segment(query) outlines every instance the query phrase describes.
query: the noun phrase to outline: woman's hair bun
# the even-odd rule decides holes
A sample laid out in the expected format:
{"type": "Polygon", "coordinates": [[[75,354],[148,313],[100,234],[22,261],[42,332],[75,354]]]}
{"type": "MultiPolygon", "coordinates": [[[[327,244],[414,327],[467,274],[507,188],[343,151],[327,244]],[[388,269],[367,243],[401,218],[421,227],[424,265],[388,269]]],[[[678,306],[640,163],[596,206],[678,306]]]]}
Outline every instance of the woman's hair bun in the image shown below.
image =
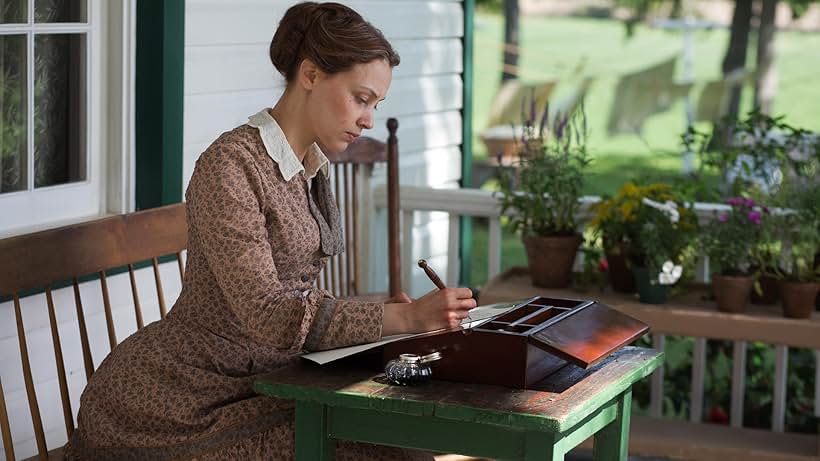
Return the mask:
{"type": "Polygon", "coordinates": [[[303,59],[310,59],[325,73],[331,74],[345,71],[360,63],[366,63],[380,59],[388,62],[391,67],[397,66],[400,61],[399,56],[380,31],[349,7],[336,3],[303,2],[295,5],[288,9],[281,20],[270,45],[270,58],[272,63],[288,82],[292,81],[303,59]]]}

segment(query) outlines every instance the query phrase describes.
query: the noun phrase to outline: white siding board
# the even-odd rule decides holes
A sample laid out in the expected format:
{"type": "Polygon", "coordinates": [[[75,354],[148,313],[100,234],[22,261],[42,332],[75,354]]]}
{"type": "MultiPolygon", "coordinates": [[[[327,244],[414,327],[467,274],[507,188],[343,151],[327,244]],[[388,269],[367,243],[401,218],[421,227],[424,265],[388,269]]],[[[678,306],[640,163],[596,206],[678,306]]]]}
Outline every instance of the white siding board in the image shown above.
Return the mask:
{"type": "MultiPolygon", "coordinates": [[[[186,5],[186,26],[185,35],[186,45],[192,46],[259,43],[270,42],[279,21],[288,7],[295,2],[260,0],[247,0],[226,2],[215,0],[187,0],[186,5]]],[[[382,31],[388,39],[446,38],[463,36],[463,8],[459,2],[390,0],[387,8],[388,1],[362,1],[342,2],[355,9],[382,31]]]]}
{"type": "MultiPolygon", "coordinates": [[[[283,85],[283,80],[269,61],[268,52],[269,42],[248,44],[203,46],[188,46],[185,51],[185,95],[265,89],[276,89],[277,96],[283,85]],[[225,72],[225,69],[241,69],[241,72],[225,72]]],[[[462,54],[462,45],[460,39],[397,40],[392,43],[401,57],[401,64],[393,70],[393,75],[396,80],[412,77],[442,74],[459,74],[463,71],[462,54]]]]}
{"type": "MultiPolygon", "coordinates": [[[[461,115],[459,111],[448,111],[450,112],[431,113],[400,118],[398,132],[400,159],[400,183],[417,185],[421,184],[437,186],[441,183],[460,179],[461,173],[460,157],[461,129],[461,115]],[[440,151],[444,148],[458,149],[458,161],[448,161],[446,170],[442,170],[442,164],[437,164],[440,151]],[[436,169],[432,176],[419,175],[417,170],[405,171],[405,167],[412,165],[419,161],[427,162],[425,169],[436,169]],[[423,160],[415,160],[412,155],[418,153],[423,154],[423,160]]],[[[196,161],[213,140],[208,141],[187,143],[183,149],[183,188],[187,187],[196,161]]],[[[366,131],[364,135],[383,140],[387,138],[386,120],[380,112],[373,129],[366,131]]],[[[247,116],[243,116],[241,120],[232,125],[226,123],[227,130],[246,121],[247,116]]],[[[384,175],[376,170],[374,176],[384,175]]]]}
{"type": "MultiPolygon", "coordinates": [[[[246,122],[248,117],[263,108],[273,106],[281,91],[280,89],[267,89],[220,93],[208,93],[185,96],[184,128],[184,143],[199,143],[214,140],[221,133],[246,122]]],[[[383,126],[385,120],[390,117],[397,117],[400,122],[407,116],[457,110],[462,107],[462,81],[456,74],[394,80],[387,98],[378,107],[374,128],[383,126]]]]}

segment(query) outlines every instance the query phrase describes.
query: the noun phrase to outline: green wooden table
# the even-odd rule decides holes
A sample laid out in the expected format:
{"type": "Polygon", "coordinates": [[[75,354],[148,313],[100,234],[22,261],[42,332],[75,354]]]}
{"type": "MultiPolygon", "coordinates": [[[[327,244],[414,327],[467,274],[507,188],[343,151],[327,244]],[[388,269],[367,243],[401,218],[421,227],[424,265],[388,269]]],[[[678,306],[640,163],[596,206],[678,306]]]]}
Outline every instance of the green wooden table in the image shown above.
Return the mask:
{"type": "Polygon", "coordinates": [[[564,459],[565,453],[594,434],[594,457],[596,461],[627,460],[632,385],[649,374],[663,363],[663,352],[627,346],[601,363],[587,370],[568,365],[538,385],[538,390],[519,390],[493,386],[440,381],[432,381],[416,388],[387,385],[382,374],[349,366],[317,366],[307,363],[278,371],[258,380],[253,387],[261,394],[296,400],[296,460],[333,460],[336,439],[501,459],[555,461],[564,459]]]}

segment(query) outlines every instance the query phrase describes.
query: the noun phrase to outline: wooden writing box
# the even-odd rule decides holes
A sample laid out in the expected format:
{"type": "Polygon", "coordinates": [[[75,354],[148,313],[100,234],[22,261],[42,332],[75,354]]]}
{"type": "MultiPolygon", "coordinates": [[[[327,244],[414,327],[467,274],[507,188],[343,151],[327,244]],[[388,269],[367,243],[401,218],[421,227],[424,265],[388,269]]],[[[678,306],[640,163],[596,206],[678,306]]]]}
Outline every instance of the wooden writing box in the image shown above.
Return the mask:
{"type": "Polygon", "coordinates": [[[588,368],[620,348],[639,338],[648,331],[648,325],[605,305],[594,301],[534,297],[518,304],[511,309],[482,321],[470,329],[443,330],[390,343],[384,346],[382,358],[384,363],[405,353],[423,355],[437,351],[442,354],[442,359],[432,362],[433,376],[437,379],[499,385],[516,388],[528,388],[569,363],[588,368]]]}

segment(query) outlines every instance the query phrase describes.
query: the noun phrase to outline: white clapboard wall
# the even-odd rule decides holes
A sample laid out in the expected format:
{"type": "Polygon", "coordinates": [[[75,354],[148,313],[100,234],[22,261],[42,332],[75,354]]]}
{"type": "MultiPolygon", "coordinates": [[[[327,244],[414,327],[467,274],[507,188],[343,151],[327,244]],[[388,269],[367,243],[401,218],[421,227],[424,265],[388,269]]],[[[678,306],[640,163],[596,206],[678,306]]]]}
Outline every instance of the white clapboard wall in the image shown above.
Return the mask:
{"type": "MultiPolygon", "coordinates": [[[[399,120],[400,183],[445,188],[457,187],[461,174],[461,148],[462,70],[463,5],[460,1],[428,0],[370,0],[345,2],[382,30],[401,56],[401,65],[394,70],[394,77],[389,93],[377,112],[374,129],[364,134],[383,140],[387,138],[386,119],[393,116],[399,120]]],[[[228,2],[209,0],[187,0],[186,8],[185,91],[183,184],[186,186],[199,155],[219,134],[247,121],[247,117],[264,107],[272,106],[282,92],[284,84],[268,59],[268,47],[279,20],[293,1],[239,0],[228,2]]],[[[427,258],[440,273],[447,273],[447,216],[440,213],[415,213],[413,220],[413,259],[427,258]]],[[[371,291],[387,291],[387,258],[386,219],[383,213],[372,215],[369,240],[357,244],[370,244],[367,286],[371,291]]],[[[433,287],[411,261],[403,261],[403,270],[414,271],[411,286],[403,288],[415,296],[433,287]]],[[[376,168],[372,182],[374,186],[384,182],[384,168],[376,168]]]]}

